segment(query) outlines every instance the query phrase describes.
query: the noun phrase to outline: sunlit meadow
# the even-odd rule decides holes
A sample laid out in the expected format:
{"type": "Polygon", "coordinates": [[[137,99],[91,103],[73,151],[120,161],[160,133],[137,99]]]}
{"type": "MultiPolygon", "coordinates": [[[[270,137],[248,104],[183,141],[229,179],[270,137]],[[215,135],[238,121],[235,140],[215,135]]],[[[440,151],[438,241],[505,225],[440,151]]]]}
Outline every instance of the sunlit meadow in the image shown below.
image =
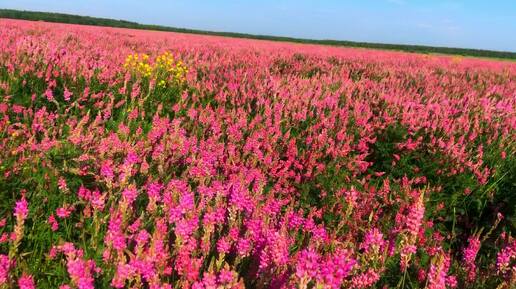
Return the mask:
{"type": "Polygon", "coordinates": [[[300,288],[515,288],[516,279],[516,63],[465,58],[306,45],[181,34],[7,20],[0,20],[0,288],[84,289],[97,288],[300,288]]]}

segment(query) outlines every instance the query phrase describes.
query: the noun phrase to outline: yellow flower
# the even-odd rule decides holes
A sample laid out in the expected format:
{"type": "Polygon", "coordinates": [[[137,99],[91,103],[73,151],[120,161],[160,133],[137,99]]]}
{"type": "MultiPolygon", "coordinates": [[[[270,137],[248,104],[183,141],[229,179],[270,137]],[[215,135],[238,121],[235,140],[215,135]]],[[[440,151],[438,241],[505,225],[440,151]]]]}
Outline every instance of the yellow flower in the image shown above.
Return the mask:
{"type": "Polygon", "coordinates": [[[181,60],[176,61],[173,55],[167,51],[156,57],[153,63],[150,59],[149,55],[136,53],[134,54],[128,55],[123,65],[126,70],[136,76],[145,77],[156,81],[159,87],[165,87],[168,82],[178,85],[183,84],[186,80],[187,68],[181,60]]]}

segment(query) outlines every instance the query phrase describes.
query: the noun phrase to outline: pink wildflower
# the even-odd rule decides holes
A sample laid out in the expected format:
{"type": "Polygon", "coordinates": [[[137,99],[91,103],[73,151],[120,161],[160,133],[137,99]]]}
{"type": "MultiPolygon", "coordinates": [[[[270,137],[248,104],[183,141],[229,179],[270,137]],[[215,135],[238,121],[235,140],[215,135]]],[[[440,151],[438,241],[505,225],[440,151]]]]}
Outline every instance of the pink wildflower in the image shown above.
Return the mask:
{"type": "Polygon", "coordinates": [[[129,205],[133,203],[136,199],[138,195],[138,191],[133,187],[128,187],[122,191],[122,195],[125,200],[129,205]]]}
{"type": "Polygon", "coordinates": [[[372,250],[373,251],[378,252],[379,250],[385,246],[385,242],[383,238],[383,234],[377,229],[373,228],[366,234],[364,240],[360,246],[362,250],[363,249],[364,249],[366,253],[372,250]]]}
{"type": "Polygon", "coordinates": [[[506,274],[511,271],[513,271],[513,275],[516,271],[516,239],[515,239],[510,243],[498,253],[497,258],[497,265],[498,273],[501,274],[506,274]]]}
{"type": "Polygon", "coordinates": [[[61,191],[66,192],[68,191],[68,187],[65,179],[61,177],[60,177],[58,181],[58,187],[61,191]]]}
{"type": "Polygon", "coordinates": [[[374,284],[380,279],[380,275],[378,273],[371,269],[370,269],[365,272],[357,275],[353,277],[351,282],[352,284],[352,288],[368,288],[372,286],[374,284]]]}
{"type": "Polygon", "coordinates": [[[48,101],[53,101],[54,99],[53,93],[52,89],[48,88],[47,88],[44,94],[48,101]]]}
{"type": "Polygon", "coordinates": [[[14,214],[17,219],[24,220],[27,218],[28,214],[28,204],[24,196],[22,199],[16,202],[15,208],[14,210],[14,214]]]}
{"type": "Polygon", "coordinates": [[[67,218],[71,215],[72,209],[71,207],[65,206],[66,207],[61,207],[57,209],[56,210],[56,215],[61,218],[67,218]]]}
{"type": "Polygon", "coordinates": [[[296,267],[296,276],[301,279],[305,277],[309,279],[314,278],[318,274],[319,264],[319,260],[320,256],[312,249],[306,249],[301,251],[299,255],[296,267]]]}
{"type": "Polygon", "coordinates": [[[0,285],[2,285],[6,283],[8,279],[10,266],[11,266],[11,261],[8,256],[0,254],[0,285]]]}
{"type": "Polygon", "coordinates": [[[65,88],[64,93],[64,100],[66,101],[70,101],[70,96],[71,98],[72,94],[67,88],[65,88]]]}
{"type": "Polygon", "coordinates": [[[109,180],[112,180],[114,177],[114,175],[112,167],[110,162],[104,162],[101,167],[101,168],[100,172],[102,176],[109,180]]]}
{"type": "Polygon", "coordinates": [[[406,224],[408,232],[413,235],[417,236],[422,223],[425,211],[425,209],[423,201],[423,194],[421,193],[419,197],[417,199],[415,203],[410,207],[408,215],[406,220],[407,224],[406,224]]]}
{"type": "Polygon", "coordinates": [[[19,278],[18,283],[18,285],[20,289],[35,289],[35,285],[32,276],[28,275],[25,274],[25,273],[19,278]]]}
{"type": "Polygon", "coordinates": [[[161,199],[160,198],[160,192],[163,187],[164,186],[159,183],[155,182],[151,182],[153,183],[148,184],[147,188],[147,192],[150,198],[157,200],[161,199]]]}
{"type": "Polygon", "coordinates": [[[228,284],[234,281],[235,277],[235,273],[232,271],[228,270],[225,268],[223,268],[219,274],[218,279],[220,284],[228,284]]]}
{"type": "Polygon", "coordinates": [[[48,223],[51,227],[52,231],[57,231],[59,226],[59,225],[53,214],[51,214],[48,219],[48,223]]]}
{"type": "Polygon", "coordinates": [[[468,245],[464,250],[463,254],[463,258],[468,275],[468,279],[471,281],[475,279],[476,273],[476,269],[475,260],[481,244],[479,239],[477,236],[473,236],[468,239],[468,245]]]}
{"type": "Polygon", "coordinates": [[[430,266],[428,277],[428,289],[446,289],[447,274],[449,267],[450,261],[449,256],[445,255],[439,255],[435,261],[430,266]]]}

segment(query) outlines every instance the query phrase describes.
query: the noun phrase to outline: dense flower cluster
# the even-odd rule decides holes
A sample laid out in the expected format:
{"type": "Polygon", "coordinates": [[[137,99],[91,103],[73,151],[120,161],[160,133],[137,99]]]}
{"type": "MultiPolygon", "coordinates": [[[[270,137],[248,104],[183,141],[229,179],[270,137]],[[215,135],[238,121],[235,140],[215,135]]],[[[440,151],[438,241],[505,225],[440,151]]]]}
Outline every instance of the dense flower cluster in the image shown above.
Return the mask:
{"type": "Polygon", "coordinates": [[[509,62],[236,39],[168,33],[9,20],[0,20],[0,225],[0,288],[103,288],[441,288],[512,288],[516,281],[515,203],[516,155],[516,64],[509,62]]]}
{"type": "Polygon", "coordinates": [[[174,85],[183,84],[186,80],[186,75],[188,70],[181,60],[176,61],[173,55],[168,52],[164,52],[164,53],[156,57],[155,62],[151,64],[149,55],[145,54],[132,54],[127,57],[124,64],[124,68],[137,76],[152,78],[152,81],[156,82],[158,86],[163,87],[170,83],[174,85]]]}

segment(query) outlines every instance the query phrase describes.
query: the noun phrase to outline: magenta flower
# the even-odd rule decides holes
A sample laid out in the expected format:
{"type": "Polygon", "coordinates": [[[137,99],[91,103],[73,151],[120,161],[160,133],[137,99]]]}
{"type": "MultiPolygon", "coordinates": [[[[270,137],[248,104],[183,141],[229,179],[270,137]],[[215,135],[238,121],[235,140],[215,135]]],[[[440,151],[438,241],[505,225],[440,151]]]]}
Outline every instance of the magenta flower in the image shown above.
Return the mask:
{"type": "Polygon", "coordinates": [[[445,255],[439,255],[435,262],[431,263],[427,277],[428,281],[428,289],[446,289],[447,282],[451,281],[453,284],[453,279],[449,279],[447,273],[449,269],[450,261],[449,256],[445,255]]]}
{"type": "Polygon", "coordinates": [[[9,276],[9,272],[11,265],[11,261],[8,256],[0,254],[0,285],[6,284],[9,276]]]}
{"type": "Polygon", "coordinates": [[[383,234],[377,229],[373,228],[366,234],[364,240],[360,246],[360,248],[365,250],[366,253],[370,251],[370,250],[377,251],[384,247],[385,246],[385,242],[383,238],[383,234]]]}
{"type": "Polygon", "coordinates": [[[66,192],[68,191],[68,187],[65,179],[61,177],[58,180],[58,187],[61,191],[66,192]]]}
{"type": "Polygon", "coordinates": [[[20,289],[35,289],[35,285],[33,279],[31,275],[26,275],[25,273],[19,279],[18,281],[18,285],[20,289]]]}
{"type": "Polygon", "coordinates": [[[464,249],[463,254],[463,260],[465,264],[467,272],[468,272],[468,280],[473,281],[475,277],[476,273],[476,269],[475,260],[481,245],[478,236],[473,236],[468,239],[468,246],[464,249]]]}
{"type": "Polygon", "coordinates": [[[223,268],[219,274],[218,278],[218,282],[221,284],[229,284],[233,282],[235,278],[235,273],[232,271],[223,268]]]}
{"type": "Polygon", "coordinates": [[[48,223],[51,227],[52,231],[57,231],[59,227],[59,224],[55,218],[56,217],[52,214],[51,214],[48,219],[48,223]]]}
{"type": "Polygon", "coordinates": [[[67,88],[65,88],[64,95],[64,100],[66,101],[70,101],[70,96],[71,98],[72,94],[67,88]]]}
{"type": "Polygon", "coordinates": [[[371,269],[370,269],[365,272],[352,277],[351,285],[352,283],[352,288],[368,288],[372,286],[374,284],[380,279],[380,275],[378,273],[371,269]]]}
{"type": "Polygon", "coordinates": [[[497,256],[497,260],[496,264],[497,264],[498,273],[502,274],[506,274],[511,271],[512,271],[513,275],[516,270],[516,266],[514,264],[516,261],[516,239],[515,239],[505,247],[499,252],[497,256]]]}
{"type": "Polygon", "coordinates": [[[101,167],[100,172],[102,176],[109,180],[111,180],[114,178],[114,174],[111,163],[107,161],[103,163],[101,167]]]}
{"type": "Polygon", "coordinates": [[[54,99],[53,93],[52,89],[48,88],[47,88],[44,94],[48,101],[53,101],[54,99]]]}
{"type": "Polygon", "coordinates": [[[27,218],[29,210],[28,209],[28,204],[24,196],[22,199],[16,202],[15,208],[14,210],[14,214],[17,219],[24,220],[27,218]]]}
{"type": "Polygon", "coordinates": [[[150,198],[157,200],[159,200],[161,195],[160,193],[162,188],[163,188],[163,185],[157,182],[153,182],[147,185],[147,193],[150,198]]]}
{"type": "Polygon", "coordinates": [[[348,277],[352,271],[355,267],[357,263],[350,255],[350,252],[346,250],[339,250],[331,256],[327,257],[327,260],[320,265],[319,273],[317,277],[320,283],[324,284],[332,288],[337,289],[341,287],[346,277],[348,277]]]}
{"type": "Polygon", "coordinates": [[[320,263],[319,261],[320,257],[313,249],[306,249],[301,251],[298,258],[296,269],[296,276],[301,279],[306,277],[311,279],[317,276],[320,263]]]}
{"type": "Polygon", "coordinates": [[[423,201],[423,194],[416,199],[416,202],[409,208],[409,212],[406,220],[407,224],[406,224],[408,232],[414,236],[416,236],[419,234],[419,230],[422,224],[423,219],[424,217],[425,209],[423,201]]]}
{"type": "Polygon", "coordinates": [[[65,206],[66,207],[61,207],[57,209],[56,210],[56,215],[61,218],[67,218],[71,215],[72,209],[71,207],[65,206]]]}
{"type": "Polygon", "coordinates": [[[122,191],[122,195],[128,204],[132,204],[136,199],[138,195],[138,191],[133,187],[128,187],[122,191]]]}

